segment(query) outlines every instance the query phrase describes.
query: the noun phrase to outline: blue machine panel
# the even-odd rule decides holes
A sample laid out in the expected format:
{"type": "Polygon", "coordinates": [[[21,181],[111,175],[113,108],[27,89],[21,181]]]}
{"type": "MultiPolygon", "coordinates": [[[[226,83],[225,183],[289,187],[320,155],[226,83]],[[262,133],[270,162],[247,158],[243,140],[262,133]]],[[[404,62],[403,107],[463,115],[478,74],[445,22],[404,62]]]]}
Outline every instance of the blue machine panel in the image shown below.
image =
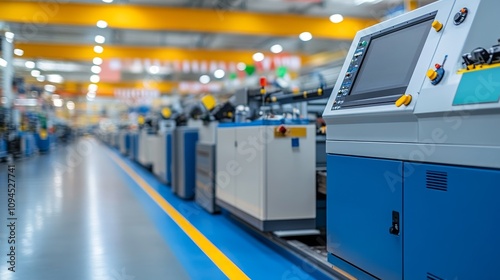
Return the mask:
{"type": "Polygon", "coordinates": [[[166,136],[166,181],[169,185],[172,181],[172,138],[172,134],[170,131],[166,136]]]}
{"type": "Polygon", "coordinates": [[[127,133],[125,135],[125,155],[129,155],[130,151],[130,135],[131,134],[127,133]]]}
{"type": "Polygon", "coordinates": [[[7,157],[8,154],[7,149],[7,144],[5,140],[1,139],[0,140],[0,159],[6,157],[7,157]]]}
{"type": "Polygon", "coordinates": [[[423,164],[405,164],[405,191],[404,195],[405,203],[404,207],[405,215],[404,225],[405,229],[405,246],[404,253],[405,279],[498,279],[498,262],[500,258],[500,225],[499,221],[500,207],[500,170],[479,169],[423,164]]]}
{"type": "Polygon", "coordinates": [[[40,152],[48,152],[50,149],[50,137],[47,136],[44,140],[40,137],[40,133],[35,133],[36,143],[40,152]]]}
{"type": "Polygon", "coordinates": [[[402,241],[403,228],[399,225],[399,235],[390,234],[390,230],[394,211],[402,217],[402,210],[403,186],[402,182],[403,166],[402,162],[396,161],[334,155],[327,155],[327,186],[328,190],[327,201],[327,242],[328,252],[338,258],[328,258],[332,263],[340,267],[346,266],[342,263],[336,263],[335,259],[339,258],[360,268],[381,279],[402,279],[403,275],[402,267],[403,261],[402,241]]]}

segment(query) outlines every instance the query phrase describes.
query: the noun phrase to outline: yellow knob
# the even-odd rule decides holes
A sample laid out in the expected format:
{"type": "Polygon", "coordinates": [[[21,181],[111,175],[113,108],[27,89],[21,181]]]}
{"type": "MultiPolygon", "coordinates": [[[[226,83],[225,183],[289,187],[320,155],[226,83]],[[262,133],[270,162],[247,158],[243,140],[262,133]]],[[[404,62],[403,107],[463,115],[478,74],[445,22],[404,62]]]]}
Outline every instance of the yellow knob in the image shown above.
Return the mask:
{"type": "Polygon", "coordinates": [[[432,23],[432,26],[436,31],[437,32],[441,31],[443,27],[443,25],[440,21],[436,20],[432,23]]]}
{"type": "Polygon", "coordinates": [[[170,109],[168,108],[163,108],[161,111],[161,113],[163,117],[168,119],[169,118],[171,117],[172,113],[170,109]]]}
{"type": "Polygon", "coordinates": [[[200,99],[205,108],[210,111],[216,106],[217,102],[214,96],[210,95],[206,95],[200,99]]]}
{"type": "Polygon", "coordinates": [[[411,103],[412,99],[412,96],[410,95],[406,95],[406,98],[403,104],[403,105],[407,106],[411,103]]]}
{"type": "Polygon", "coordinates": [[[408,105],[411,103],[412,97],[411,95],[402,95],[395,103],[395,104],[397,107],[401,107],[403,105],[407,106],[408,105]]]}
{"type": "Polygon", "coordinates": [[[143,125],[145,123],[145,119],[142,115],[138,117],[138,123],[139,125],[143,125]]]}
{"type": "Polygon", "coordinates": [[[427,77],[431,80],[435,80],[437,78],[438,74],[434,69],[429,69],[426,74],[427,77]]]}

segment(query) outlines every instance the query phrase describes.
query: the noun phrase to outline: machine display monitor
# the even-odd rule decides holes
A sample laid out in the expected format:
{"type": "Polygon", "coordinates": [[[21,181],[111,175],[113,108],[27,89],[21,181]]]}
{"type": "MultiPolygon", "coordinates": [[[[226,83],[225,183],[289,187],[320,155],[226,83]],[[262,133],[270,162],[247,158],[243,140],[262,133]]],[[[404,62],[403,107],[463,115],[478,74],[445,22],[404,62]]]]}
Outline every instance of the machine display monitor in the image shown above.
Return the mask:
{"type": "Polygon", "coordinates": [[[435,15],[436,14],[405,23],[362,38],[351,64],[350,69],[343,84],[349,88],[348,93],[345,97],[344,107],[361,106],[390,103],[395,101],[400,95],[405,93],[430,31],[435,15]],[[361,47],[366,43],[367,47],[361,47]]]}

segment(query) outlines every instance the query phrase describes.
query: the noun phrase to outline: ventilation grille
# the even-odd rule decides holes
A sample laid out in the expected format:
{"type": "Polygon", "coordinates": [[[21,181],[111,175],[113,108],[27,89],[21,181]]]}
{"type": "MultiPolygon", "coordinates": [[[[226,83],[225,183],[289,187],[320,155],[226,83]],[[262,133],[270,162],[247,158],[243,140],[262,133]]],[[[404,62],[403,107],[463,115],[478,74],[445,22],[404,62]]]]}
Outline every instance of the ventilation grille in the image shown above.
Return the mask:
{"type": "Polygon", "coordinates": [[[431,273],[427,273],[427,280],[444,280],[444,279],[437,276],[431,273]]]}
{"type": "Polygon", "coordinates": [[[434,171],[427,171],[426,174],[426,186],[427,188],[441,191],[447,191],[448,185],[448,173],[444,172],[434,171]]]}

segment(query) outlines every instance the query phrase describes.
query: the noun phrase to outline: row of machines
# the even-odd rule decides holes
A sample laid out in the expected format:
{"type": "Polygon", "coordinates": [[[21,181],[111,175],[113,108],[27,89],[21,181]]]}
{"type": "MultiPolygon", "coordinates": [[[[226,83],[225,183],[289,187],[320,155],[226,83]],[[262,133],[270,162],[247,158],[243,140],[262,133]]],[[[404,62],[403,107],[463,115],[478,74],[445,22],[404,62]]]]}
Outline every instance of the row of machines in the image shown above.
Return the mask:
{"type": "Polygon", "coordinates": [[[198,204],[211,213],[216,213],[222,208],[261,231],[291,230],[298,229],[315,229],[317,222],[317,190],[316,177],[318,164],[324,166],[324,150],[317,152],[317,127],[307,119],[296,116],[282,118],[283,113],[275,110],[286,104],[306,102],[313,99],[326,98],[331,89],[321,88],[298,95],[280,92],[267,93],[263,87],[259,90],[241,90],[227,102],[218,105],[213,97],[209,95],[202,98],[199,103],[187,110],[188,114],[178,114],[162,120],[147,119],[140,120],[138,129],[132,130],[125,129],[105,135],[105,141],[120,150],[120,152],[150,170],[164,183],[171,186],[173,193],[184,199],[195,199],[198,204]]]}
{"type": "Polygon", "coordinates": [[[327,235],[328,259],[335,269],[358,279],[498,279],[497,261],[500,257],[499,219],[500,205],[497,200],[500,195],[500,132],[497,127],[500,114],[500,46],[496,43],[500,36],[495,22],[500,6],[500,2],[493,0],[447,0],[434,3],[358,32],[351,47],[335,88],[324,112],[324,118],[327,124],[327,235]]]}
{"type": "Polygon", "coordinates": [[[45,114],[34,112],[21,112],[16,109],[2,108],[0,110],[0,159],[3,160],[27,157],[33,156],[38,153],[48,153],[58,139],[55,133],[56,128],[47,117],[45,114]]]}

